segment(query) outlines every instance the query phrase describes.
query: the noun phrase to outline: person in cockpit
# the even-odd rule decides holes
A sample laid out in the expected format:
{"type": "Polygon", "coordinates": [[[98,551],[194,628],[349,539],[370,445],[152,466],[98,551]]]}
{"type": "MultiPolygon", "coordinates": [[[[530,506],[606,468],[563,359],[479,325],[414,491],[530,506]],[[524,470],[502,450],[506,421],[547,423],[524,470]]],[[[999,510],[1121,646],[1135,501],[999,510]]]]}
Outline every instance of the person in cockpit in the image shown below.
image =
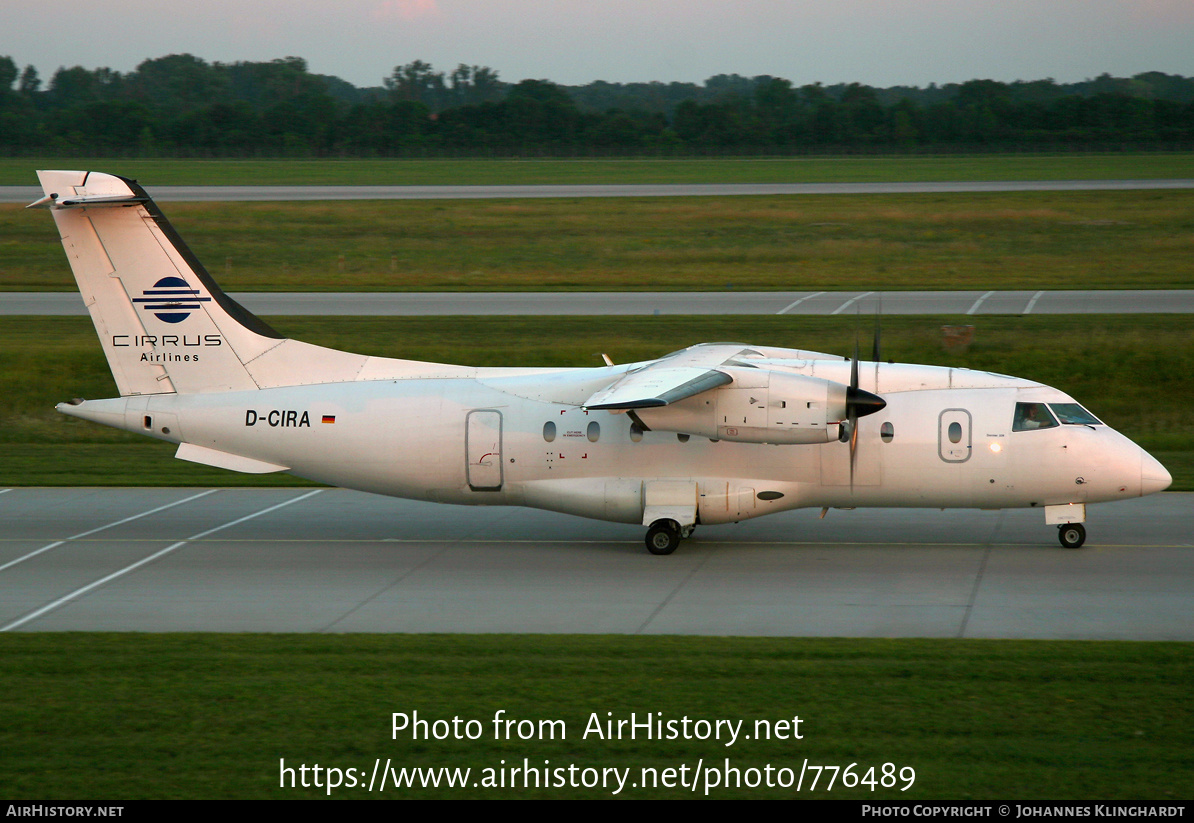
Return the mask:
{"type": "Polygon", "coordinates": [[[1058,425],[1042,403],[1017,403],[1012,431],[1032,430],[1052,427],[1058,425]]]}

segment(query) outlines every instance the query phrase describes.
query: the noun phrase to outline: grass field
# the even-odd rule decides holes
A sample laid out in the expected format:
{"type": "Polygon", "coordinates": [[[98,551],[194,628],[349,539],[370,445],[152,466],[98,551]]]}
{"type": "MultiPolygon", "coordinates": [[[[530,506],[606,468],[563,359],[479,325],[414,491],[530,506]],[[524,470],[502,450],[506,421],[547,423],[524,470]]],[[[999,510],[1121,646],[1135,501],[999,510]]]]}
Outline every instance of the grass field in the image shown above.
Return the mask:
{"type": "MultiPolygon", "coordinates": [[[[1185,315],[1075,316],[1008,317],[889,317],[884,320],[884,357],[895,360],[983,369],[1030,378],[1061,388],[1156,456],[1174,475],[1174,489],[1194,490],[1194,334],[1185,315]],[[941,345],[942,324],[974,323],[976,339],[967,352],[946,352],[941,345]]],[[[57,414],[54,404],[75,397],[113,397],[116,389],[88,318],[0,317],[0,382],[7,396],[0,410],[0,485],[294,485],[302,482],[286,476],[237,474],[172,459],[173,446],[57,414]]],[[[510,317],[460,318],[270,318],[281,332],[312,343],[370,354],[486,366],[598,366],[598,353],[607,352],[617,363],[649,359],[694,343],[718,340],[815,349],[841,355],[851,352],[859,319],[848,317],[772,316],[730,317],[661,316],[568,318],[510,317]]],[[[868,345],[871,318],[861,320],[864,349],[868,345]]]]}
{"type": "MultiPolygon", "coordinates": [[[[1169,191],[531,200],[256,203],[175,203],[165,208],[176,228],[225,289],[233,291],[717,290],[1183,288],[1194,286],[1194,190],[1169,191]]],[[[74,289],[52,219],[44,213],[0,205],[0,289],[25,291],[74,289]]]]}
{"type": "Polygon", "coordinates": [[[221,160],[52,157],[0,158],[0,185],[36,185],[36,169],[83,169],[104,171],[138,179],[147,186],[162,185],[500,185],[525,184],[715,183],[862,182],[1194,178],[1194,153],[1104,154],[1032,154],[924,156],[671,159],[621,159],[265,160],[221,160]]]}
{"type": "MultiPolygon", "coordinates": [[[[50,634],[0,635],[0,795],[10,799],[287,798],[327,796],[324,789],[280,789],[280,764],[362,769],[366,784],[376,757],[397,767],[469,767],[476,782],[482,769],[519,765],[629,768],[632,776],[621,797],[692,797],[690,788],[630,788],[643,769],[731,765],[741,770],[814,766],[910,766],[916,773],[911,788],[825,788],[830,774],[801,796],[818,798],[1061,800],[1188,800],[1194,787],[1194,723],[1188,691],[1194,670],[1189,644],[1145,643],[558,636],[389,636],[50,634]],[[662,712],[664,719],[741,719],[748,734],[756,721],[801,718],[801,740],[643,740],[603,740],[582,736],[592,713],[607,719],[662,712]],[[391,713],[417,711],[422,719],[482,720],[481,739],[413,741],[406,731],[393,737],[391,713]],[[511,720],[563,720],[565,740],[493,740],[492,717],[501,708],[511,720]]],[[[610,797],[606,789],[483,789],[406,790],[400,797],[610,797]]],[[[787,797],[793,789],[712,789],[710,797],[787,797]]],[[[333,797],[368,797],[364,788],[341,788],[333,797]]]]}

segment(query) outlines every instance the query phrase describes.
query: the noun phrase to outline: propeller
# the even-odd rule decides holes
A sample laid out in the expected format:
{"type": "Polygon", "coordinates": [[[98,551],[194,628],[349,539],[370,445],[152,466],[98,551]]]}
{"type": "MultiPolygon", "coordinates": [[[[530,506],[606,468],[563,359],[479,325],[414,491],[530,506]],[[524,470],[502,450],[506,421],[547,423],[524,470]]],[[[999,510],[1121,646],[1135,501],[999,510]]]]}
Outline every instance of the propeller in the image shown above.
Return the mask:
{"type": "MultiPolygon", "coordinates": [[[[880,397],[859,387],[859,346],[856,338],[854,354],[851,363],[850,383],[847,388],[846,399],[847,422],[850,447],[850,486],[853,494],[855,469],[857,456],[858,426],[858,418],[875,413],[885,408],[886,402],[880,397]]],[[[878,334],[873,348],[878,349],[878,334]]]]}

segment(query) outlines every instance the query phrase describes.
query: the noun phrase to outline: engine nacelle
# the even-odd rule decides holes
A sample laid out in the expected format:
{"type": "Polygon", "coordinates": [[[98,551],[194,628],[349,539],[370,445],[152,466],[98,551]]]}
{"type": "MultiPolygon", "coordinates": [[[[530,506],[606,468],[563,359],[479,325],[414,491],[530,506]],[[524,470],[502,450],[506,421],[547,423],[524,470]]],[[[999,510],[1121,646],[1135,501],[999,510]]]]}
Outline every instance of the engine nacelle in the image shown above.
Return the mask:
{"type": "Polygon", "coordinates": [[[737,442],[780,444],[814,444],[828,442],[837,438],[839,422],[846,417],[847,386],[824,379],[761,369],[729,368],[724,370],[734,378],[732,384],[696,395],[668,406],[639,409],[636,413],[643,423],[652,430],[684,433],[737,442]]]}

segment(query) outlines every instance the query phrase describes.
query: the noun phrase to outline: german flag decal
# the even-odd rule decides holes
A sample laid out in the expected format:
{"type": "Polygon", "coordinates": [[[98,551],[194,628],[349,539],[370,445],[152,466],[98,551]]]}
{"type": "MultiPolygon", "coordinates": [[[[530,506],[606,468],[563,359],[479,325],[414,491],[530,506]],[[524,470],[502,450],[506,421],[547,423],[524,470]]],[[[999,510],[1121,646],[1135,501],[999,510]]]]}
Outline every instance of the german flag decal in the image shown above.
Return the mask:
{"type": "Polygon", "coordinates": [[[337,421],[335,415],[322,415],[322,423],[327,424],[333,424],[337,421]]]}

